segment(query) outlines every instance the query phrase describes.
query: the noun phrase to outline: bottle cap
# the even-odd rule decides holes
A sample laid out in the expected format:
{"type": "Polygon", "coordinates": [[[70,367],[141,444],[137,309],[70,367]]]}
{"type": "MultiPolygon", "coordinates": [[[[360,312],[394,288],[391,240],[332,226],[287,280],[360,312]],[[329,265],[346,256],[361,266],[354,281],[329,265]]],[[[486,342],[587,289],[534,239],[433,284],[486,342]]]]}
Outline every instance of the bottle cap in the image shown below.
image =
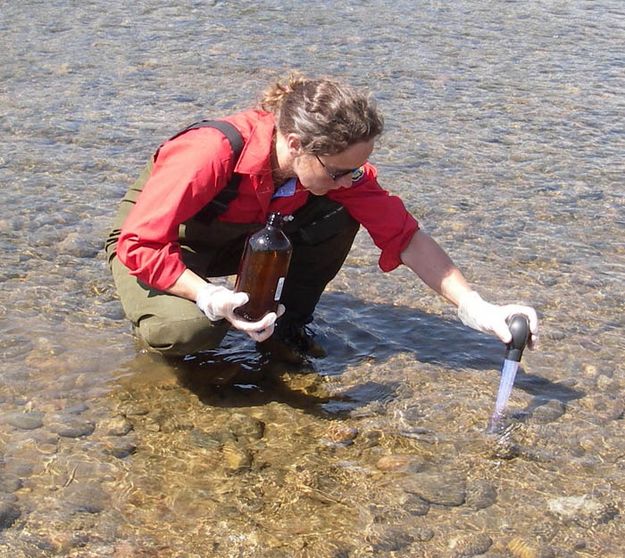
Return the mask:
{"type": "Polygon", "coordinates": [[[524,349],[527,344],[530,335],[529,322],[526,316],[521,314],[516,314],[507,322],[512,336],[511,342],[507,344],[506,348],[505,359],[512,360],[518,362],[520,361],[524,349]]]}

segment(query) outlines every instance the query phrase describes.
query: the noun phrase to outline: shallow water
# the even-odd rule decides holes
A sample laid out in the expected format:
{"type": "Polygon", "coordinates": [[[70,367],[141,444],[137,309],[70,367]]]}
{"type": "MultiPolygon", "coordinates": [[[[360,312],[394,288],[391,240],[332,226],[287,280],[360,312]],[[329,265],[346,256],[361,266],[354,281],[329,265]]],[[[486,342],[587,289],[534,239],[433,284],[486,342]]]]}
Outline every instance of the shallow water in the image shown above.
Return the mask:
{"type": "Polygon", "coordinates": [[[186,1],[173,6],[141,0],[131,5],[60,1],[4,3],[0,12],[0,181],[0,246],[4,258],[0,271],[0,535],[2,556],[335,556],[622,556],[623,502],[624,275],[625,63],[625,9],[620,1],[506,2],[496,6],[478,2],[364,2],[357,5],[186,1]],[[241,336],[230,335],[222,349],[176,365],[140,352],[121,313],[100,248],[117,203],[155,146],[186,123],[249,106],[269,80],[292,66],[312,74],[334,74],[373,90],[386,116],[387,130],[374,156],[383,184],[400,196],[489,301],[527,301],[540,309],[542,331],[539,350],[525,353],[510,402],[512,426],[496,440],[483,435],[494,404],[504,350],[499,342],[463,328],[447,305],[401,269],[385,276],[376,268],[377,253],[364,232],[321,303],[315,325],[331,356],[300,372],[267,365],[241,336]]]}

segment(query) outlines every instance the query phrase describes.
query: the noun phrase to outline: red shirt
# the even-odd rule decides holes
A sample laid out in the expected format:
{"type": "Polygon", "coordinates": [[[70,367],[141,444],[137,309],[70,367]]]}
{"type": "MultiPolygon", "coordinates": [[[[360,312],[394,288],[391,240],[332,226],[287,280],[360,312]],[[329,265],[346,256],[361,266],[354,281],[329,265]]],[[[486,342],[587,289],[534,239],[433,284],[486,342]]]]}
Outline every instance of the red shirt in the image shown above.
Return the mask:
{"type": "MultiPolygon", "coordinates": [[[[274,188],[270,156],[275,123],[274,114],[256,110],[251,110],[225,118],[241,132],[245,145],[235,167],[231,145],[219,130],[208,127],[194,129],[164,144],[159,151],[151,173],[135,205],[124,222],[117,247],[117,256],[140,281],[160,290],[165,290],[172,286],[186,268],[182,261],[177,228],[211,201],[228,182],[233,171],[242,175],[237,196],[217,219],[225,222],[240,223],[264,223],[272,210],[290,215],[304,205],[311,194],[298,182],[293,196],[273,198],[274,188]]],[[[363,167],[364,173],[350,187],[330,191],[326,195],[344,206],[351,216],[365,227],[381,251],[379,266],[384,271],[390,271],[401,264],[400,255],[419,226],[398,197],[391,195],[378,185],[376,168],[368,163],[363,167]]]]}

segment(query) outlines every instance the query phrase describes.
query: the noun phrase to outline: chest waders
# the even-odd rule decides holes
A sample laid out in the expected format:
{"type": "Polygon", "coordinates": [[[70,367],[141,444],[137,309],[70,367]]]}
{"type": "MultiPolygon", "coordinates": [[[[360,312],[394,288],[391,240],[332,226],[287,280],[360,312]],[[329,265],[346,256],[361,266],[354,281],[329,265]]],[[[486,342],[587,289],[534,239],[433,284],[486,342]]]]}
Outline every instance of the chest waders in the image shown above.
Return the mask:
{"type": "MultiPolygon", "coordinates": [[[[192,301],[150,288],[129,273],[128,269],[115,257],[117,243],[124,220],[136,202],[151,173],[153,164],[151,160],[121,201],[118,212],[105,245],[108,260],[125,314],[135,326],[135,331],[148,348],[169,356],[182,356],[217,347],[229,329],[229,325],[224,319],[214,323],[207,319],[192,301]]],[[[296,211],[284,230],[293,243],[293,255],[281,299],[287,310],[279,322],[301,325],[311,322],[314,310],[327,284],[336,276],[349,252],[359,225],[341,205],[323,196],[311,196],[307,203],[296,211]]],[[[214,199],[189,220],[181,225],[179,234],[183,262],[193,271],[204,277],[218,277],[236,274],[247,234],[263,227],[262,223],[242,224],[223,222],[215,218],[225,212],[230,202],[237,197],[241,176],[234,172],[227,184],[214,199]]],[[[210,126],[219,129],[231,144],[235,160],[239,159],[244,143],[238,130],[225,121],[207,121],[193,124],[172,137],[171,140],[192,129],[210,126]]]]}
{"type": "MultiPolygon", "coordinates": [[[[111,231],[105,244],[109,264],[115,254],[115,250],[124,220],[136,202],[140,193],[151,175],[153,164],[164,144],[160,145],[153,158],[144,168],[139,177],[129,189],[120,203],[119,209],[111,231]]],[[[217,195],[214,199],[197,213],[193,218],[202,223],[207,224],[226,211],[229,203],[237,197],[241,176],[234,172],[228,183],[217,195]]],[[[214,120],[203,120],[192,124],[167,140],[170,141],[191,130],[206,127],[216,128],[227,138],[231,146],[235,160],[235,167],[244,146],[244,141],[239,131],[232,125],[226,121],[214,120]]]]}

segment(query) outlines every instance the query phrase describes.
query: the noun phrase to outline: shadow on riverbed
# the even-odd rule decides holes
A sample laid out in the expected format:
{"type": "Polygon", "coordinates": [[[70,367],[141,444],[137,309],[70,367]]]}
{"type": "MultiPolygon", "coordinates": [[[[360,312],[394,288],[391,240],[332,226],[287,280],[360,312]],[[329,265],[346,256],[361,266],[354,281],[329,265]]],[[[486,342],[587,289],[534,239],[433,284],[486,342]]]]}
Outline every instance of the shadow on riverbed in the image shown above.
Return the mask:
{"type": "MultiPolygon", "coordinates": [[[[348,368],[352,370],[360,365],[381,365],[398,354],[407,355],[412,366],[435,365],[450,370],[466,368],[499,373],[504,354],[504,346],[495,339],[466,328],[454,318],[449,319],[407,307],[384,304],[370,304],[345,293],[327,293],[319,306],[314,328],[322,345],[327,349],[328,357],[314,360],[307,366],[296,367],[268,361],[256,351],[253,343],[244,335],[237,332],[230,333],[219,348],[179,361],[169,362],[172,371],[181,385],[195,394],[207,405],[226,407],[256,406],[278,401],[314,414],[335,416],[375,402],[383,403],[393,398],[401,384],[397,379],[383,382],[363,376],[362,381],[339,394],[329,388],[348,368]]],[[[582,397],[583,393],[562,384],[555,384],[543,378],[527,373],[520,368],[515,386],[535,396],[530,406],[532,410],[550,400],[556,399],[564,403],[582,397]]]]}

